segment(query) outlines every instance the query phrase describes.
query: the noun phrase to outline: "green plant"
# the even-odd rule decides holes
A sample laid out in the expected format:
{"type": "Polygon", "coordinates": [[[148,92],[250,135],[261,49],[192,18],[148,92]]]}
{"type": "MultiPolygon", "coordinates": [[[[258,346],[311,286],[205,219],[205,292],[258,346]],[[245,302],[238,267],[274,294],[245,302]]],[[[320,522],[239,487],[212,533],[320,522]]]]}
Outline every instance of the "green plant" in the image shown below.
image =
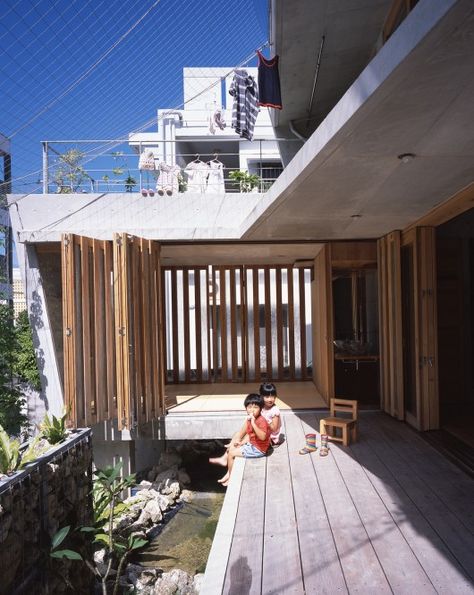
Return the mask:
{"type": "Polygon", "coordinates": [[[63,154],[58,156],[58,160],[54,174],[54,181],[57,186],[57,193],[73,193],[81,186],[84,180],[91,180],[91,176],[86,172],[81,163],[84,158],[85,154],[76,149],[71,149],[63,154]]]}
{"type": "Polygon", "coordinates": [[[79,527],[74,530],[89,535],[95,550],[105,547],[106,553],[104,560],[105,569],[94,562],[94,558],[90,559],[84,551],[81,553],[71,549],[57,549],[71,533],[70,525],[61,529],[53,537],[50,556],[54,558],[66,558],[72,560],[82,560],[101,584],[103,595],[107,595],[107,583],[114,565],[116,572],[113,590],[114,595],[118,593],[121,572],[130,553],[146,545],[149,541],[133,535],[124,538],[113,531],[114,519],[128,507],[121,499],[121,493],[126,489],[135,485],[135,474],[124,477],[120,476],[122,466],[121,462],[113,467],[95,471],[95,477],[93,489],[94,527],[79,527]]]}
{"type": "Polygon", "coordinates": [[[20,433],[21,429],[27,422],[27,418],[24,412],[25,401],[19,389],[15,380],[15,363],[20,351],[14,324],[13,308],[7,304],[0,304],[0,423],[9,435],[16,435],[20,433]]]}
{"type": "Polygon", "coordinates": [[[35,437],[29,444],[26,449],[22,450],[19,439],[14,438],[10,438],[4,429],[0,424],[0,473],[5,474],[10,474],[32,462],[47,450],[48,446],[40,446],[41,436],[35,437]]]}
{"type": "Polygon", "coordinates": [[[13,372],[21,380],[27,382],[36,390],[41,390],[41,383],[33,343],[32,332],[29,321],[27,311],[25,310],[18,314],[15,327],[16,347],[14,354],[13,372]]]}
{"type": "Polygon", "coordinates": [[[52,445],[62,442],[67,436],[67,431],[66,424],[67,412],[60,419],[53,415],[51,420],[47,412],[39,428],[42,436],[52,445]]]}
{"type": "Polygon", "coordinates": [[[135,179],[136,178],[134,178],[129,174],[127,178],[125,179],[124,183],[126,192],[132,192],[135,185],[136,187],[137,183],[135,179]]]}
{"type": "Polygon", "coordinates": [[[260,181],[260,177],[256,174],[250,174],[250,173],[238,170],[234,170],[229,173],[229,177],[234,183],[234,185],[239,187],[240,192],[250,192],[253,188],[258,187],[260,181]]]}

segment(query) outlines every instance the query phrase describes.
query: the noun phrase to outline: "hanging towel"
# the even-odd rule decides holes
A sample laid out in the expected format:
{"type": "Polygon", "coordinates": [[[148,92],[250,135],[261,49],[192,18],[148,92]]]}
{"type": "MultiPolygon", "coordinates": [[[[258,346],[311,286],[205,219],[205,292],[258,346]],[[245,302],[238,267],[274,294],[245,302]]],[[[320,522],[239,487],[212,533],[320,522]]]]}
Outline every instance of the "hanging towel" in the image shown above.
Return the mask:
{"type": "Polygon", "coordinates": [[[258,78],[259,98],[258,105],[278,109],[282,109],[280,82],[278,66],[280,56],[276,55],[272,59],[268,60],[262,55],[260,51],[257,51],[258,61],[258,78]]]}
{"type": "Polygon", "coordinates": [[[241,137],[252,140],[256,119],[259,111],[258,104],[258,91],[256,83],[253,77],[249,75],[247,71],[243,69],[238,69],[234,71],[234,77],[228,93],[234,97],[232,115],[232,127],[241,137]]]}

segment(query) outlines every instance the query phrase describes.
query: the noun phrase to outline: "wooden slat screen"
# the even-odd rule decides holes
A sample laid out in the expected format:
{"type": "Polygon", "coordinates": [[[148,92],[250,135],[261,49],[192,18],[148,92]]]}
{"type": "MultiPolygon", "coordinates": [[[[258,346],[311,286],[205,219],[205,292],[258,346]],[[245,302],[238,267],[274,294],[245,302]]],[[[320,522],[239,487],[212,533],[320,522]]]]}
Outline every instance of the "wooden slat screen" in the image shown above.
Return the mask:
{"type": "Polygon", "coordinates": [[[163,349],[164,343],[161,333],[163,319],[160,305],[161,281],[158,243],[122,234],[114,236],[113,242],[103,241],[68,234],[62,237],[62,251],[65,403],[69,413],[69,424],[74,427],[89,426],[102,421],[118,419],[118,429],[131,428],[136,423],[149,421],[164,411],[163,349]]]}
{"type": "Polygon", "coordinates": [[[307,343],[312,334],[306,328],[311,325],[310,269],[295,269],[291,266],[217,266],[213,267],[167,267],[163,271],[166,299],[165,315],[168,327],[167,381],[172,383],[207,382],[238,382],[274,380],[305,380],[311,377],[312,345],[307,343]]]}

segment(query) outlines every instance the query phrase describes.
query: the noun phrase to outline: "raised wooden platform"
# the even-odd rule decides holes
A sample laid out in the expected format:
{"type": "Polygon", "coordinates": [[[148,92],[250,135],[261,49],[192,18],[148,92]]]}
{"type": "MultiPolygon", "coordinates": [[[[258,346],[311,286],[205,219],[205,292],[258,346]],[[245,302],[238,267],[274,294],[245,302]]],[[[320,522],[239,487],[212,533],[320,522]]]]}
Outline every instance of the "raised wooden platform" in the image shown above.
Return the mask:
{"type": "Polygon", "coordinates": [[[285,412],[283,416],[287,442],[264,459],[238,462],[229,486],[208,563],[201,595],[361,593],[443,593],[474,594],[474,481],[454,466],[407,426],[382,413],[362,412],[358,442],[348,447],[331,444],[328,457],[319,457],[319,452],[302,456],[297,453],[304,444],[304,433],[318,429],[323,412],[285,412]]]}
{"type": "MultiPolygon", "coordinates": [[[[258,392],[258,383],[225,383],[166,385],[165,390],[167,411],[175,413],[202,412],[243,411],[243,402],[246,395],[253,392],[258,392]]],[[[277,382],[278,395],[277,404],[280,409],[315,409],[328,407],[326,403],[311,381],[299,381],[297,382],[277,382]]]]}

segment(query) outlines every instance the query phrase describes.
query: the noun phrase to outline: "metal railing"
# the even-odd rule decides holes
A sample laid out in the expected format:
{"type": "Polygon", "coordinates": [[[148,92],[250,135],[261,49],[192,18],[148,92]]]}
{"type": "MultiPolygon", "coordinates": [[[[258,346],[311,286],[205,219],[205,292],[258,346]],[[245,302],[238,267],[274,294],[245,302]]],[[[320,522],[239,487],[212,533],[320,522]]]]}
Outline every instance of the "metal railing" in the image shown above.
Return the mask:
{"type": "Polygon", "coordinates": [[[196,185],[190,183],[188,165],[197,160],[207,164],[218,161],[222,164],[222,174],[216,177],[215,170],[208,178],[204,167],[200,173],[201,183],[199,192],[211,193],[246,192],[266,192],[283,170],[276,144],[277,139],[257,139],[246,145],[244,150],[240,150],[240,138],[221,138],[186,137],[167,141],[160,140],[132,141],[128,139],[42,141],[43,151],[43,193],[98,193],[149,192],[166,193],[167,184],[163,182],[164,174],[161,168],[162,162],[169,166],[178,165],[171,193],[196,192],[196,185]],[[155,169],[151,171],[139,169],[139,158],[143,151],[153,150],[155,169]],[[166,154],[172,154],[172,160],[166,158],[166,154]],[[168,143],[174,143],[172,149],[168,143]]]}

